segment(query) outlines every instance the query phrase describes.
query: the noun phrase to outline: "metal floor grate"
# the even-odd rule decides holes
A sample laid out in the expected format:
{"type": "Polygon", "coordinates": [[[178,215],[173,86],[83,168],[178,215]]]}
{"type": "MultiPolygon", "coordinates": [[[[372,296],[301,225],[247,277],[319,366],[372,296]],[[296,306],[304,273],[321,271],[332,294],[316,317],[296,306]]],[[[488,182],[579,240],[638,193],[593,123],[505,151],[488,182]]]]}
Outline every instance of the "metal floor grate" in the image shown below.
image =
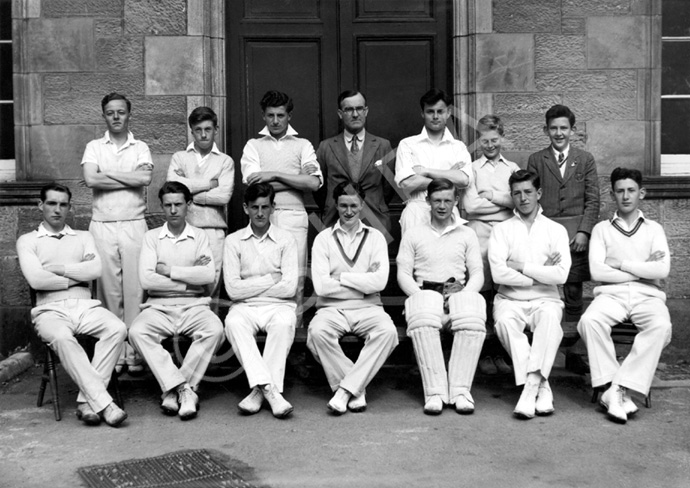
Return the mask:
{"type": "Polygon", "coordinates": [[[232,470],[214,459],[207,450],[190,450],[172,453],[157,457],[124,461],[117,463],[79,468],[78,473],[91,488],[163,488],[167,487],[202,488],[257,488],[253,485],[248,483],[232,470]]]}

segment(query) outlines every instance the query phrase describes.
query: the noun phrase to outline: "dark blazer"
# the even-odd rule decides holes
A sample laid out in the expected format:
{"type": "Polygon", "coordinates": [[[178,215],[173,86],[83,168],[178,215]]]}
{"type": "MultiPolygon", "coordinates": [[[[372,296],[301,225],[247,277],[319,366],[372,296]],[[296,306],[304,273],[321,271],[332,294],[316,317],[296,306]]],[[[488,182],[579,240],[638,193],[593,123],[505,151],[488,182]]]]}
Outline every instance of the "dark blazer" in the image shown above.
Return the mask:
{"type": "Polygon", "coordinates": [[[594,158],[590,153],[571,146],[564,177],[562,177],[551,147],[542,150],[530,155],[528,162],[527,169],[538,174],[541,180],[542,194],[540,202],[545,216],[565,226],[568,231],[569,239],[573,238],[577,232],[583,232],[591,236],[592,229],[598,221],[600,202],[599,186],[596,165],[594,158]]]}
{"type": "MultiPolygon", "coordinates": [[[[388,140],[372,134],[367,131],[362,148],[362,161],[360,173],[356,181],[365,192],[366,204],[362,212],[362,220],[369,225],[378,229],[385,235],[389,234],[391,226],[387,203],[392,198],[394,191],[384,176],[384,172],[390,172],[392,179],[391,163],[395,155],[388,140]],[[378,160],[383,161],[379,166],[375,164],[378,160]]],[[[343,132],[335,136],[324,140],[320,143],[316,154],[326,182],[325,191],[322,195],[321,202],[324,209],[324,225],[329,226],[337,222],[338,214],[332,196],[333,189],[343,181],[353,181],[348,161],[348,150],[345,145],[343,132]]]]}
{"type": "MultiPolygon", "coordinates": [[[[583,232],[590,236],[594,226],[598,221],[600,201],[599,187],[595,160],[590,153],[571,146],[566,164],[564,178],[561,174],[551,146],[529,156],[527,170],[538,173],[541,181],[542,196],[540,201],[544,215],[566,227],[570,241],[577,232],[583,232]]],[[[567,281],[570,283],[586,281],[590,279],[587,251],[579,252],[571,252],[572,263],[567,281]]]]}

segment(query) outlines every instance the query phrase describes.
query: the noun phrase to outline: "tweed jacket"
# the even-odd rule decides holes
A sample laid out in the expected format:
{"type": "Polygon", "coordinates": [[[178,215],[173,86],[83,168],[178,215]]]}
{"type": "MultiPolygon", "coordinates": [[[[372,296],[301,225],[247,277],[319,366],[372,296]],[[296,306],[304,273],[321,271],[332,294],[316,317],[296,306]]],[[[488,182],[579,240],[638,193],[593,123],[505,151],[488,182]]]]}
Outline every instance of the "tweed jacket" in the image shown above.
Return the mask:
{"type": "Polygon", "coordinates": [[[560,171],[552,149],[548,147],[529,156],[527,169],[538,174],[541,180],[542,196],[540,202],[545,216],[565,226],[571,241],[577,232],[583,232],[590,236],[594,225],[598,222],[600,198],[596,164],[592,154],[574,147],[571,144],[564,177],[561,177],[560,171]]]}
{"type": "Polygon", "coordinates": [[[395,155],[388,140],[374,135],[367,131],[362,147],[362,160],[360,174],[356,179],[352,176],[348,160],[348,152],[342,132],[321,142],[316,153],[326,183],[325,192],[320,199],[326,203],[322,207],[324,211],[324,225],[329,226],[335,223],[338,218],[337,210],[332,195],[333,189],[343,181],[353,181],[359,184],[365,193],[366,206],[362,211],[361,217],[364,222],[382,232],[385,236],[389,234],[391,226],[387,203],[392,198],[394,191],[385,177],[384,172],[390,172],[392,179],[392,172],[390,168],[395,155]]]}

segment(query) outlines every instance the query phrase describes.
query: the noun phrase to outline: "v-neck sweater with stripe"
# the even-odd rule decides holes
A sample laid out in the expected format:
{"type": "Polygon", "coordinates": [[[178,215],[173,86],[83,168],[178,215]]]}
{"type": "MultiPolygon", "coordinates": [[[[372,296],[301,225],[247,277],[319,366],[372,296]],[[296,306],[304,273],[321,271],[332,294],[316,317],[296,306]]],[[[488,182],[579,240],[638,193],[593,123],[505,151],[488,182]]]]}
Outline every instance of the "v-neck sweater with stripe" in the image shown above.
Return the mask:
{"type": "Polygon", "coordinates": [[[643,217],[640,212],[640,217],[630,230],[621,219],[615,216],[612,220],[602,221],[594,227],[590,243],[589,258],[592,279],[603,283],[597,288],[595,292],[613,293],[621,286],[632,286],[654,297],[666,297],[661,288],[661,280],[667,277],[670,271],[670,252],[663,227],[658,223],[643,217]],[[651,254],[657,251],[664,251],[664,257],[659,261],[647,261],[651,254]],[[607,258],[613,258],[621,262],[620,269],[613,268],[605,263],[607,258]]]}
{"type": "Polygon", "coordinates": [[[356,238],[355,246],[339,246],[335,236],[343,238],[340,231],[330,227],[319,233],[315,239],[312,251],[312,278],[317,297],[316,308],[333,307],[344,309],[357,309],[369,306],[382,306],[380,291],[384,289],[388,281],[389,267],[387,244],[383,233],[360,222],[361,227],[356,238]],[[374,263],[378,263],[378,269],[373,272],[367,272],[374,263]],[[345,250],[350,247],[359,249],[359,253],[345,250]],[[339,274],[339,280],[333,277],[339,274]]]}

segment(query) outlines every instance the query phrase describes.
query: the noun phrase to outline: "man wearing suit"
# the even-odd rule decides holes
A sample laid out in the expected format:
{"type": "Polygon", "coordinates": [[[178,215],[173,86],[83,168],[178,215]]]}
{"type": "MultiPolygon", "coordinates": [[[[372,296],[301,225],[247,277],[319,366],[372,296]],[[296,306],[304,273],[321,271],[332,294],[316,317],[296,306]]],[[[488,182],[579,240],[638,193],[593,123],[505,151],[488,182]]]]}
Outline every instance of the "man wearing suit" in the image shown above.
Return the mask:
{"type": "Polygon", "coordinates": [[[338,116],[343,121],[344,132],[324,140],[320,144],[317,151],[317,157],[327,182],[325,201],[324,224],[330,227],[338,218],[336,203],[332,197],[333,189],[343,182],[357,183],[366,195],[366,199],[362,213],[362,220],[388,237],[390,233],[390,219],[386,202],[393,196],[393,190],[384,177],[388,163],[394,156],[389,140],[373,135],[365,130],[365,126],[368,109],[365,96],[360,92],[353,90],[346,90],[338,96],[338,116]]]}
{"type": "Polygon", "coordinates": [[[536,173],[540,176],[543,194],[540,202],[545,216],[563,225],[568,231],[572,261],[572,266],[567,281],[564,286],[566,321],[578,321],[583,311],[582,282],[590,279],[587,255],[590,235],[599,215],[599,190],[595,160],[591,153],[570,146],[569,141],[575,130],[575,116],[567,106],[555,105],[546,112],[546,124],[544,131],[551,141],[550,146],[529,156],[527,170],[536,173]]]}

